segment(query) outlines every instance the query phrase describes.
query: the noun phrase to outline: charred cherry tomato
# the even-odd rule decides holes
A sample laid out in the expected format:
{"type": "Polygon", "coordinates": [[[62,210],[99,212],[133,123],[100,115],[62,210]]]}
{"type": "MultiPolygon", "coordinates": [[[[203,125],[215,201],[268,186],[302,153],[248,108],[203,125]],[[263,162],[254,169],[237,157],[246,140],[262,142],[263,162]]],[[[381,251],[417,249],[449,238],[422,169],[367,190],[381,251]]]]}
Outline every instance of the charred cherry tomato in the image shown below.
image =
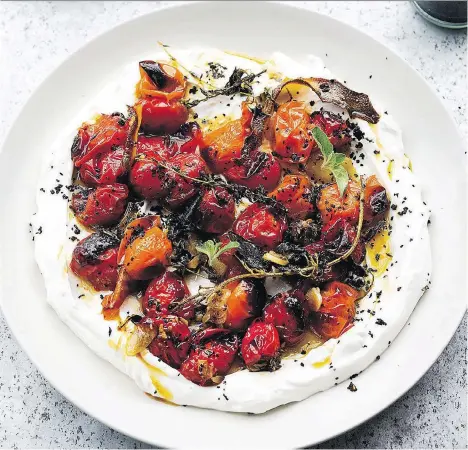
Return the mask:
{"type": "Polygon", "coordinates": [[[266,249],[273,249],[282,242],[284,233],[287,228],[287,222],[285,217],[280,213],[274,210],[272,207],[258,203],[254,203],[241,213],[234,223],[233,228],[234,233],[255,244],[266,249]]]}
{"type": "Polygon", "coordinates": [[[200,333],[211,336],[209,339],[198,339],[198,335],[194,337],[194,347],[191,351],[188,358],[181,365],[180,372],[183,376],[192,382],[203,386],[217,384],[221,382],[221,377],[227,374],[236,356],[239,346],[239,341],[236,335],[226,334],[226,330],[215,330],[215,333],[210,333],[211,330],[205,330],[200,333]]]}
{"type": "Polygon", "coordinates": [[[242,115],[241,119],[231,121],[217,129],[205,135],[204,143],[206,147],[202,149],[201,154],[211,170],[215,173],[221,173],[234,166],[236,161],[241,157],[241,151],[243,147],[245,138],[249,135],[252,116],[251,112],[245,103],[242,105],[242,115]]]}
{"type": "Polygon", "coordinates": [[[267,191],[271,191],[279,182],[281,175],[281,167],[278,161],[272,154],[259,151],[254,151],[245,159],[241,159],[232,167],[223,174],[231,182],[245,186],[251,189],[257,188],[261,186],[267,191]]]}
{"type": "MultiPolygon", "coordinates": [[[[316,111],[311,116],[311,123],[321,128],[328,137],[331,143],[335,148],[339,148],[347,144],[351,141],[351,137],[350,130],[346,123],[339,115],[326,111],[316,111]]],[[[318,146],[314,141],[314,147],[318,146]]]]}
{"type": "Polygon", "coordinates": [[[352,322],[355,314],[355,302],[358,298],[359,292],[348,285],[337,281],[333,281],[325,286],[321,293],[322,297],[322,303],[313,321],[313,325],[316,332],[321,336],[327,339],[336,338],[352,326],[352,322]]]}
{"type": "Polygon", "coordinates": [[[380,184],[375,175],[371,175],[366,181],[366,184],[364,190],[364,220],[366,225],[376,221],[382,220],[389,209],[390,203],[387,196],[385,188],[380,184]]]}
{"type": "Polygon", "coordinates": [[[119,249],[119,258],[123,254],[123,265],[129,276],[133,279],[147,279],[151,278],[162,268],[169,265],[169,260],[172,253],[172,245],[165,232],[158,227],[159,218],[152,216],[146,216],[146,217],[132,221],[127,227],[119,249]]]}
{"type": "Polygon", "coordinates": [[[136,95],[138,98],[147,97],[156,97],[165,99],[169,101],[181,99],[184,95],[186,82],[184,76],[178,69],[166,62],[146,60],[139,63],[140,79],[136,86],[136,95]]]}
{"type": "Polygon", "coordinates": [[[169,101],[159,98],[149,98],[151,97],[140,100],[136,105],[141,105],[141,130],[146,133],[151,134],[170,134],[174,133],[187,121],[188,115],[188,110],[183,104],[177,101],[169,101]]]}
{"type": "Polygon", "coordinates": [[[263,320],[267,323],[274,325],[279,333],[280,339],[288,345],[292,345],[299,341],[303,335],[305,327],[304,314],[304,294],[298,290],[280,293],[273,297],[269,304],[264,308],[263,315],[263,320]]]}
{"type": "Polygon", "coordinates": [[[94,188],[83,189],[80,191],[73,193],[71,204],[71,208],[75,213],[77,219],[86,226],[94,226],[99,225],[103,226],[112,224],[118,221],[123,214],[127,203],[128,189],[126,185],[120,184],[114,184],[112,185],[105,185],[94,188]]]}
{"type": "Polygon", "coordinates": [[[100,153],[93,158],[88,160],[82,164],[79,170],[79,177],[82,182],[87,185],[92,186],[103,184],[112,184],[123,180],[128,171],[130,159],[130,151],[123,147],[117,147],[105,153],[100,153]]]}
{"type": "Polygon", "coordinates": [[[317,203],[317,207],[321,214],[322,220],[324,224],[335,218],[342,218],[348,220],[352,223],[356,223],[359,216],[359,212],[360,186],[354,182],[350,181],[342,197],[336,184],[326,185],[321,189],[317,203]]]}
{"type": "Polygon", "coordinates": [[[136,118],[133,112],[127,120],[122,113],[115,113],[111,115],[101,115],[96,119],[95,123],[89,124],[83,124],[75,137],[71,150],[71,154],[75,167],[79,168],[86,162],[100,155],[106,154],[115,148],[120,147],[128,148],[132,142],[132,137],[136,124],[136,118]]]}
{"type": "Polygon", "coordinates": [[[272,371],[277,370],[280,366],[279,349],[280,351],[280,338],[275,326],[270,323],[266,323],[258,318],[248,328],[242,340],[241,349],[242,357],[247,367],[251,371],[269,370],[272,371]]]}
{"type": "Polygon", "coordinates": [[[157,331],[157,335],[147,349],[155,356],[159,358],[172,367],[179,368],[182,362],[187,358],[190,348],[190,343],[191,331],[184,320],[176,316],[168,315],[152,319],[153,326],[157,331]]]}
{"type": "Polygon", "coordinates": [[[169,191],[169,187],[167,173],[167,169],[160,164],[164,159],[158,154],[149,152],[136,160],[131,169],[129,181],[134,191],[146,199],[159,199],[167,195],[169,191]]]}
{"type": "Polygon", "coordinates": [[[275,199],[283,205],[287,211],[290,218],[297,219],[304,219],[314,211],[314,206],[312,200],[312,196],[310,179],[308,177],[301,175],[286,175],[283,179],[280,184],[269,196],[275,199]]]}
{"type": "Polygon", "coordinates": [[[309,157],[312,149],[315,142],[310,131],[310,117],[307,113],[303,102],[291,101],[281,105],[275,114],[272,118],[271,126],[274,131],[274,138],[273,147],[277,156],[285,161],[297,164],[305,162],[309,157]]]}
{"type": "Polygon", "coordinates": [[[220,234],[230,229],[235,219],[235,203],[233,197],[225,188],[217,186],[206,190],[203,195],[196,214],[196,221],[200,229],[208,233],[220,234]]]}
{"type": "Polygon", "coordinates": [[[172,208],[176,208],[182,205],[195,195],[199,188],[195,185],[193,181],[185,177],[178,174],[178,172],[191,178],[200,178],[200,176],[207,173],[206,166],[202,158],[196,154],[179,154],[170,161],[170,166],[176,170],[167,170],[167,177],[168,193],[164,201],[172,208]]]}
{"type": "Polygon", "coordinates": [[[147,288],[142,301],[143,310],[146,315],[153,317],[169,314],[174,314],[188,320],[192,319],[195,313],[193,304],[188,303],[173,313],[170,310],[171,303],[180,301],[190,294],[184,279],[173,272],[166,271],[151,281],[147,288]]]}
{"type": "Polygon", "coordinates": [[[117,267],[118,263],[117,258],[119,241],[115,237],[107,233],[99,231],[90,235],[79,242],[72,253],[72,259],[70,265],[71,270],[80,278],[90,283],[97,291],[114,289],[117,279],[117,267]]]}

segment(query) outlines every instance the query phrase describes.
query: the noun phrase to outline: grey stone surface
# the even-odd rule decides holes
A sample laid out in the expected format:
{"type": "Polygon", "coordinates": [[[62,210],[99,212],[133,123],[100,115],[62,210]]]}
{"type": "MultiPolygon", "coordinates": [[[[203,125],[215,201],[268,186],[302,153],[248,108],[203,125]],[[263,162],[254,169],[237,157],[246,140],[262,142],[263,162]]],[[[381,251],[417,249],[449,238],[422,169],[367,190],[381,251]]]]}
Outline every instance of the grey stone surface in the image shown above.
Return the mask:
{"type": "MultiPolygon", "coordinates": [[[[33,89],[70,54],[100,33],[127,19],[156,9],[169,2],[0,2],[0,143],[33,89]]],[[[467,448],[466,426],[467,418],[466,375],[467,316],[444,353],[417,385],[391,407],[358,428],[337,438],[321,444],[319,448],[467,448]]],[[[38,372],[18,345],[0,314],[0,447],[35,448],[143,448],[147,446],[112,430],[86,415],[62,397],[38,372]]],[[[409,2],[295,2],[301,6],[331,15],[358,28],[394,49],[425,77],[436,90],[466,137],[468,130],[466,119],[466,32],[445,31],[429,24],[416,15],[409,2]]]]}

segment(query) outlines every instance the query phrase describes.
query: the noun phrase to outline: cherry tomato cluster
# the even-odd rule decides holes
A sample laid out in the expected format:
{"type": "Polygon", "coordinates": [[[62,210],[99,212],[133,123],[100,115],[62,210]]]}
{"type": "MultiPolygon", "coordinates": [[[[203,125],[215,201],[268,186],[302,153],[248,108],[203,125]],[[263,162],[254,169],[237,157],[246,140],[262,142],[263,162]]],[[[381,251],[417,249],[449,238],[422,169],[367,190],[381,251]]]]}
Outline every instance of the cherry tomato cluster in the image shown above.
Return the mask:
{"type": "Polygon", "coordinates": [[[324,272],[320,286],[320,295],[311,302],[309,286],[303,285],[268,298],[263,281],[236,277],[247,272],[239,257],[239,250],[234,247],[218,256],[219,279],[226,280],[213,303],[207,306],[202,322],[200,309],[193,301],[184,278],[171,267],[171,259],[178,242],[172,242],[159,216],[151,215],[125,220],[127,205],[136,200],[155,201],[166,210],[181,214],[192,205],[192,233],[215,240],[223,246],[236,239],[247,243],[264,254],[273,254],[286,241],[302,248],[310,255],[329,254],[340,258],[354,245],[351,259],[359,265],[365,256],[364,244],[384,223],[389,204],[385,189],[374,176],[367,179],[364,188],[351,181],[342,197],[336,184],[314,185],[309,177],[283,167],[305,163],[317,146],[311,134],[312,127],[320,127],[337,149],[351,141],[348,125],[339,116],[323,111],[311,114],[304,103],[292,101],[280,105],[266,124],[266,133],[271,149],[248,147],[245,140],[254,133],[255,112],[243,103],[241,118],[229,121],[219,128],[204,134],[196,122],[188,122],[189,113],[182,100],[186,90],[186,79],[178,69],[165,62],[141,61],[140,79],[136,87],[137,100],[126,117],[122,114],[101,115],[92,123],[82,125],[73,143],[71,155],[78,177],[70,205],[77,221],[92,232],[74,248],[70,267],[73,273],[99,291],[111,291],[102,299],[103,312],[117,311],[130,293],[140,293],[144,324],[157,332],[147,351],[181,372],[184,377],[199,385],[217,384],[229,371],[237,358],[251,371],[279,369],[282,348],[298,345],[310,329],[325,339],[337,338],[352,325],[359,291],[340,281],[340,272],[334,268],[324,272]],[[245,202],[234,188],[239,187],[263,194],[263,200],[245,202]],[[212,174],[221,175],[228,181],[217,185],[204,182],[212,174]],[[355,243],[361,208],[363,212],[363,238],[355,243]]]}

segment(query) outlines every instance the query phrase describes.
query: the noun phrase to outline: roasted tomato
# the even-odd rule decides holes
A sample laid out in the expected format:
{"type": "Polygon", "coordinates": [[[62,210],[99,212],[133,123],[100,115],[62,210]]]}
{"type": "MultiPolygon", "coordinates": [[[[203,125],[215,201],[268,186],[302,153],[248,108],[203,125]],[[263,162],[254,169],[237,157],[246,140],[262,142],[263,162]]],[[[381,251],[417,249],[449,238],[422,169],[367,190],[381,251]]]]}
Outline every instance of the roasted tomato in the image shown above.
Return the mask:
{"type": "Polygon", "coordinates": [[[285,217],[279,212],[269,206],[257,203],[254,203],[241,213],[234,223],[233,228],[234,233],[255,244],[266,249],[274,249],[283,239],[283,235],[287,228],[287,222],[285,217]]]}
{"type": "Polygon", "coordinates": [[[202,149],[201,154],[210,168],[215,173],[221,173],[234,166],[237,159],[241,158],[241,153],[244,143],[245,138],[250,134],[250,124],[252,117],[252,113],[244,102],[242,109],[242,115],[241,119],[231,121],[211,132],[205,135],[204,143],[206,147],[202,149]]]}
{"type": "Polygon", "coordinates": [[[383,220],[390,207],[390,203],[387,196],[385,188],[380,184],[375,175],[371,175],[366,181],[366,184],[364,190],[364,220],[365,226],[383,220]]]}
{"type": "MultiPolygon", "coordinates": [[[[339,115],[326,111],[316,111],[311,116],[311,123],[322,129],[328,137],[331,143],[335,148],[339,148],[347,144],[351,141],[351,137],[350,130],[346,123],[339,115]]],[[[316,143],[314,143],[314,147],[316,147],[316,143]]]]}
{"type": "Polygon", "coordinates": [[[114,289],[117,279],[117,267],[118,263],[117,259],[119,240],[111,234],[100,231],[90,235],[79,242],[72,253],[72,259],[70,265],[71,270],[80,278],[90,283],[97,291],[114,289]]]}
{"type": "Polygon", "coordinates": [[[257,188],[261,186],[267,191],[271,191],[278,183],[281,177],[281,167],[278,161],[272,154],[260,151],[254,151],[245,159],[241,159],[232,167],[223,174],[231,182],[245,186],[251,189],[257,188]]]}
{"type": "Polygon", "coordinates": [[[314,206],[312,200],[311,183],[308,177],[301,175],[286,175],[283,179],[280,184],[269,196],[275,199],[283,205],[287,211],[290,218],[295,219],[304,219],[314,211],[314,206]]]}
{"type": "Polygon", "coordinates": [[[151,319],[157,332],[157,336],[153,340],[147,349],[155,356],[158,357],[172,367],[179,368],[182,362],[187,358],[190,348],[190,342],[191,332],[185,321],[179,317],[171,315],[167,315],[151,319]]]}
{"type": "Polygon", "coordinates": [[[242,357],[247,367],[251,371],[256,371],[267,370],[272,371],[277,370],[280,366],[280,359],[279,355],[280,345],[280,338],[278,332],[273,324],[257,319],[248,328],[242,340],[241,349],[242,357]]]}
{"type": "Polygon", "coordinates": [[[298,290],[280,293],[273,297],[268,305],[264,308],[263,315],[263,320],[267,323],[274,325],[279,333],[280,339],[288,345],[292,345],[299,341],[303,335],[305,327],[304,312],[304,294],[298,290]]]}
{"type": "Polygon", "coordinates": [[[168,188],[168,193],[164,201],[172,208],[176,208],[182,205],[195,195],[198,190],[198,188],[193,181],[178,174],[178,172],[191,178],[200,178],[200,176],[207,173],[206,166],[202,158],[196,154],[180,154],[173,158],[170,164],[175,170],[167,170],[168,188]]]}
{"type": "MultiPolygon", "coordinates": [[[[142,300],[143,312],[151,317],[155,317],[171,313],[170,308],[170,303],[180,301],[190,294],[185,281],[180,276],[173,272],[166,271],[151,281],[147,288],[142,300]]],[[[193,304],[188,303],[177,311],[172,314],[174,314],[188,320],[192,319],[195,313],[193,304]]]]}
{"type": "Polygon", "coordinates": [[[169,101],[181,99],[184,95],[186,82],[184,76],[178,69],[166,62],[146,60],[139,63],[140,79],[136,86],[136,95],[138,98],[149,97],[156,97],[165,99],[169,101]]]}
{"type": "Polygon", "coordinates": [[[236,356],[239,346],[238,336],[227,333],[228,330],[216,330],[209,329],[201,332],[193,338],[193,348],[188,357],[181,365],[180,372],[183,376],[194,383],[204,386],[205,385],[219,384],[222,380],[222,377],[227,374],[236,356]]]}
{"type": "Polygon", "coordinates": [[[159,228],[159,218],[156,216],[147,216],[142,218],[133,220],[127,227],[119,249],[119,260],[123,255],[123,265],[129,276],[133,279],[150,279],[164,267],[169,265],[169,261],[172,251],[172,245],[165,232],[159,228]]]}
{"type": "Polygon", "coordinates": [[[342,197],[336,184],[326,185],[321,189],[317,203],[317,207],[321,214],[322,220],[324,224],[335,218],[343,218],[353,223],[357,222],[359,216],[360,186],[354,182],[350,181],[342,197]]]}
{"type": "Polygon", "coordinates": [[[167,169],[159,164],[163,161],[163,157],[160,154],[148,152],[137,159],[133,165],[130,174],[129,182],[135,192],[142,196],[143,198],[152,200],[161,198],[167,195],[169,189],[167,173],[167,169]]]}
{"type": "Polygon", "coordinates": [[[133,134],[136,126],[136,119],[133,111],[127,120],[122,113],[115,113],[111,115],[101,115],[96,119],[95,123],[90,124],[86,123],[79,129],[71,148],[71,154],[75,167],[80,168],[85,162],[97,157],[105,154],[118,147],[129,148],[132,143],[133,134]]]}
{"type": "Polygon", "coordinates": [[[196,213],[196,221],[200,229],[208,233],[220,234],[230,229],[235,219],[235,203],[231,194],[223,187],[218,186],[204,191],[200,204],[196,213]]]}
{"type": "Polygon", "coordinates": [[[337,338],[344,332],[351,327],[355,313],[355,303],[360,293],[348,285],[337,281],[333,281],[325,286],[321,293],[322,297],[322,303],[317,313],[313,319],[313,326],[316,332],[325,339],[337,338]]]}
{"type": "Polygon", "coordinates": [[[274,138],[273,147],[276,155],[285,161],[297,164],[305,162],[309,157],[312,149],[315,143],[310,131],[310,117],[307,113],[303,102],[291,101],[281,105],[273,117],[270,125],[274,132],[274,138]]]}
{"type": "Polygon", "coordinates": [[[79,177],[82,182],[87,185],[92,186],[103,184],[112,184],[124,180],[129,168],[130,158],[130,150],[124,147],[117,147],[105,153],[100,153],[93,158],[88,160],[82,164],[79,170],[79,177]]]}
{"type": "Polygon", "coordinates": [[[168,101],[164,99],[149,97],[138,101],[137,105],[141,105],[141,130],[148,134],[155,134],[159,135],[175,133],[188,119],[188,110],[183,104],[177,101],[168,101]]]}
{"type": "Polygon", "coordinates": [[[99,186],[96,188],[86,188],[72,194],[71,208],[75,213],[77,220],[86,226],[94,226],[99,225],[101,226],[110,225],[118,221],[124,212],[127,203],[128,189],[126,185],[121,184],[99,186]]]}

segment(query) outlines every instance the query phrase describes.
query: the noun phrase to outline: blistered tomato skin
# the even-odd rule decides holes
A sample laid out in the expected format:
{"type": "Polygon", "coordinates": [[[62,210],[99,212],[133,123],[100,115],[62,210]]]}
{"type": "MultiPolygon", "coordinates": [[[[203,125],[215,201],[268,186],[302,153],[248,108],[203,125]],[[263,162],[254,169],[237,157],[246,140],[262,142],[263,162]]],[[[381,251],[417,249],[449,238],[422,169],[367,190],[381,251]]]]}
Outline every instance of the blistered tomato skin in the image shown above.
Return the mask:
{"type": "Polygon", "coordinates": [[[208,233],[219,234],[223,233],[230,229],[235,219],[235,203],[233,197],[225,188],[218,186],[207,190],[203,194],[196,216],[196,220],[200,229],[208,233]]]}
{"type": "Polygon", "coordinates": [[[241,349],[241,355],[247,367],[250,371],[268,370],[272,371],[278,369],[280,366],[279,360],[280,340],[279,334],[274,325],[262,321],[257,319],[248,328],[242,340],[241,349]]]}
{"type": "MultiPolygon", "coordinates": [[[[221,334],[218,338],[215,333],[212,339],[199,341],[196,335],[193,340],[194,344],[188,358],[181,365],[180,371],[183,376],[194,383],[203,386],[217,384],[222,380],[218,378],[226,375],[235,359],[239,346],[239,341],[236,335],[221,334]]],[[[201,333],[209,332],[211,330],[205,330],[201,333]]],[[[227,330],[220,330],[221,333],[227,330]]]]}
{"type": "Polygon", "coordinates": [[[322,222],[325,224],[333,219],[340,218],[345,219],[354,224],[357,223],[359,215],[359,207],[361,187],[356,183],[350,181],[342,197],[336,184],[327,185],[322,188],[318,196],[317,207],[321,214],[322,222]]]}
{"type": "Polygon", "coordinates": [[[186,284],[183,278],[173,272],[166,271],[151,281],[146,290],[142,302],[143,312],[151,317],[156,317],[168,314],[174,314],[188,320],[192,319],[195,313],[193,304],[188,303],[184,306],[172,313],[169,306],[174,302],[178,302],[182,300],[190,294],[186,284]]]}
{"type": "Polygon", "coordinates": [[[188,111],[186,107],[176,100],[171,102],[160,98],[144,98],[137,103],[141,105],[142,111],[141,130],[146,133],[159,135],[175,133],[188,119],[188,111]]]}
{"type": "Polygon", "coordinates": [[[86,189],[73,193],[71,204],[71,208],[75,213],[75,215],[79,222],[86,226],[102,226],[111,225],[117,222],[123,214],[127,205],[128,189],[125,184],[102,185],[94,189],[86,189]]]}
{"type": "MultiPolygon", "coordinates": [[[[322,129],[329,139],[334,148],[340,148],[347,144],[351,141],[351,137],[350,130],[345,121],[341,117],[336,114],[325,111],[315,112],[311,115],[311,123],[322,129]]],[[[314,147],[318,146],[315,143],[314,147]]]]}
{"type": "Polygon", "coordinates": [[[286,343],[286,345],[292,345],[299,341],[303,335],[305,327],[304,314],[304,294],[299,290],[276,294],[264,309],[263,314],[263,320],[275,326],[279,334],[281,341],[286,343]]]}
{"type": "Polygon", "coordinates": [[[265,249],[273,249],[282,242],[284,234],[287,228],[287,222],[285,217],[279,212],[275,211],[272,207],[258,203],[254,203],[242,212],[236,220],[233,226],[233,232],[245,239],[265,249]]]}
{"type": "Polygon", "coordinates": [[[336,281],[334,281],[327,284],[321,292],[322,298],[322,304],[313,320],[313,326],[316,332],[325,339],[337,338],[344,332],[352,326],[352,321],[355,315],[355,303],[359,296],[359,292],[346,284],[336,281]]]}
{"type": "Polygon", "coordinates": [[[251,189],[255,189],[261,186],[267,191],[271,191],[280,181],[282,169],[278,161],[272,154],[255,150],[246,160],[240,159],[236,164],[223,174],[230,182],[245,186],[251,189]]]}
{"type": "Polygon", "coordinates": [[[186,323],[176,316],[167,315],[156,318],[151,321],[158,334],[148,347],[149,352],[159,358],[172,367],[179,368],[182,362],[187,358],[190,348],[190,341],[191,333],[189,328],[186,323]]]}
{"type": "Polygon", "coordinates": [[[371,175],[366,181],[366,184],[364,190],[364,221],[365,225],[369,225],[379,221],[384,220],[385,216],[389,209],[390,203],[385,188],[380,184],[375,175],[371,175]]]}
{"type": "Polygon", "coordinates": [[[159,164],[161,157],[155,153],[153,155],[141,158],[136,160],[130,172],[129,182],[134,191],[145,199],[151,199],[149,200],[159,199],[167,195],[169,190],[168,185],[167,169],[163,167],[159,164]]]}
{"type": "Polygon", "coordinates": [[[296,101],[290,101],[279,106],[278,110],[272,118],[271,125],[274,135],[273,147],[276,155],[285,161],[296,164],[303,163],[309,158],[312,149],[315,142],[311,134],[310,127],[310,117],[307,113],[305,103],[296,101]]]}
{"type": "Polygon", "coordinates": [[[309,216],[315,209],[312,199],[311,184],[308,177],[300,175],[286,175],[283,179],[280,184],[269,196],[275,199],[284,206],[287,211],[289,217],[293,219],[303,219],[309,216]]]}
{"type": "Polygon", "coordinates": [[[91,284],[95,290],[99,291],[108,290],[113,290],[116,284],[118,263],[117,258],[119,241],[110,234],[103,232],[96,232],[81,240],[76,246],[73,252],[70,267],[74,274],[91,284]]]}

